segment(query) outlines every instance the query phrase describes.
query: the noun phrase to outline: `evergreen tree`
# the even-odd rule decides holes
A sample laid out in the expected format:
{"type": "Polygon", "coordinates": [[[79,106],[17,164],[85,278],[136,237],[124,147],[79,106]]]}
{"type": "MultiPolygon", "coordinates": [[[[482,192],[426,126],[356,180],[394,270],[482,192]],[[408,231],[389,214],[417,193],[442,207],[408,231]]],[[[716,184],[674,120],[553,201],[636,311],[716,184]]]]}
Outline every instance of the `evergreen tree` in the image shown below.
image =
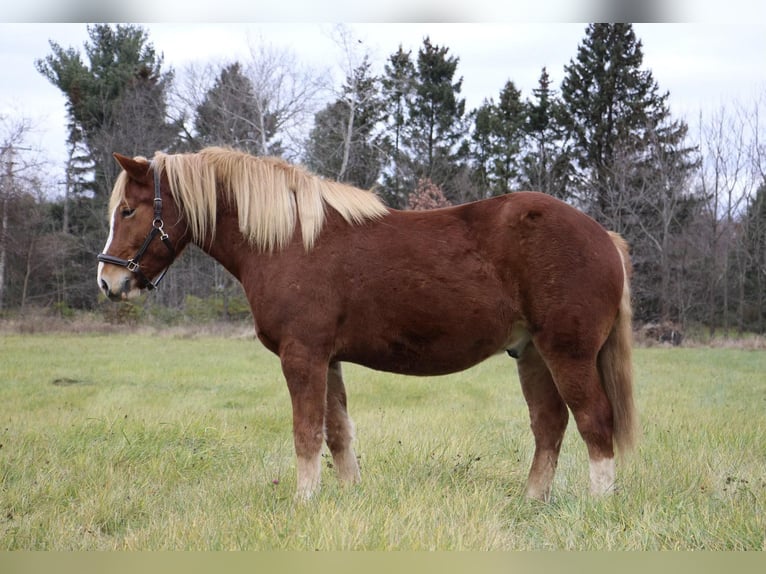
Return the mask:
{"type": "Polygon", "coordinates": [[[496,120],[495,103],[491,100],[485,99],[481,106],[469,113],[469,120],[472,124],[473,128],[471,135],[470,154],[472,166],[471,179],[477,193],[477,198],[484,198],[492,195],[494,163],[495,156],[494,127],[496,120]]]}
{"type": "Polygon", "coordinates": [[[414,178],[409,171],[409,166],[404,149],[404,133],[415,88],[415,68],[409,51],[405,52],[400,44],[398,51],[390,56],[384,68],[384,74],[381,80],[381,92],[383,96],[384,116],[384,135],[381,143],[386,157],[381,194],[390,206],[400,208],[405,206],[408,195],[408,184],[413,182],[414,178]]]}
{"type": "Polygon", "coordinates": [[[522,187],[547,193],[563,199],[567,198],[568,179],[570,174],[570,163],[565,147],[564,129],[562,119],[564,113],[562,101],[551,86],[552,82],[545,66],[541,73],[537,87],[533,89],[533,99],[526,101],[527,117],[525,129],[528,139],[528,146],[523,159],[523,168],[522,187]]]}
{"type": "Polygon", "coordinates": [[[586,37],[578,48],[577,58],[565,67],[565,77],[561,86],[562,98],[566,106],[564,121],[573,142],[572,150],[580,181],[579,192],[594,211],[605,215],[609,210],[609,195],[615,187],[616,172],[628,153],[634,157],[641,153],[643,136],[649,125],[658,125],[668,118],[667,93],[661,95],[650,71],[641,69],[643,54],[642,46],[630,24],[590,24],[586,31],[586,37]]]}
{"type": "Polygon", "coordinates": [[[463,140],[465,132],[465,100],[459,98],[463,79],[454,80],[459,59],[448,55],[448,48],[435,45],[426,37],[417,59],[414,96],[408,108],[408,121],[403,139],[413,165],[413,175],[417,178],[428,178],[438,187],[443,189],[447,198],[456,193],[454,179],[467,153],[463,140]]]}
{"type": "Polygon", "coordinates": [[[744,286],[747,305],[746,317],[747,327],[761,333],[766,333],[766,182],[763,182],[749,203],[742,224],[742,230],[743,236],[742,247],[745,253],[745,269],[744,286]]]}
{"type": "Polygon", "coordinates": [[[643,50],[630,24],[590,24],[575,59],[566,67],[561,92],[565,107],[564,122],[571,145],[575,179],[572,190],[582,206],[607,227],[623,234],[631,245],[636,279],[634,283],[637,317],[671,319],[672,280],[674,272],[671,255],[676,238],[682,231],[693,198],[689,197],[688,182],[691,171],[695,166],[694,150],[685,144],[687,124],[672,119],[667,103],[668,93],[660,94],[658,86],[650,71],[642,69],[643,50]]]}
{"type": "Polygon", "coordinates": [[[152,154],[155,150],[172,146],[177,129],[167,123],[166,94],[173,76],[172,72],[162,73],[162,56],[157,55],[144,29],[139,26],[96,24],[88,27],[89,40],[85,45],[85,54],[89,63],[84,63],[79,51],[72,48],[65,49],[55,42],[50,42],[51,54],[35,62],[38,71],[63,92],[67,99],[67,110],[69,118],[69,146],[87,152],[73,156],[73,168],[77,177],[73,182],[73,193],[89,191],[104,199],[110,193],[116,170],[111,154],[115,151],[128,154],[152,154]],[[92,176],[91,180],[84,176],[88,171],[92,176]]]}
{"type": "Polygon", "coordinates": [[[523,129],[526,115],[526,111],[521,99],[521,94],[512,81],[508,80],[500,94],[497,110],[497,138],[498,152],[496,162],[497,187],[494,193],[499,194],[507,193],[518,187],[518,179],[520,175],[520,160],[524,137],[523,129]]]}
{"type": "Polygon", "coordinates": [[[510,79],[501,91],[497,105],[492,99],[484,102],[480,108],[469,116],[475,121],[471,140],[472,146],[473,179],[479,190],[479,196],[484,197],[503,194],[518,189],[521,170],[521,154],[525,137],[524,126],[526,118],[526,110],[520,98],[521,94],[510,79]]]}

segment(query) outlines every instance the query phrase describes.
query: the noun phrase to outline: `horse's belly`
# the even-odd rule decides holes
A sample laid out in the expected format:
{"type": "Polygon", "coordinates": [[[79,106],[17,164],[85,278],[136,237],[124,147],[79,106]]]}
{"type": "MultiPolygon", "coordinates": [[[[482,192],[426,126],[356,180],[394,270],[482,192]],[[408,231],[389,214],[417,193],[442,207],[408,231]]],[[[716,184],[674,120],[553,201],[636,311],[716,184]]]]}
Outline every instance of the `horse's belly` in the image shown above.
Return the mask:
{"type": "Polygon", "coordinates": [[[385,253],[380,256],[384,261],[360,282],[364,288],[349,291],[337,334],[346,359],[375,369],[413,375],[438,375],[464,370],[505,349],[515,324],[522,317],[512,286],[501,282],[493,265],[477,253],[460,251],[426,259],[416,252],[402,262],[385,260],[385,253]]]}
{"type": "Polygon", "coordinates": [[[440,375],[461,371],[471,367],[508,347],[509,329],[485,326],[485,329],[476,329],[476,325],[471,326],[463,324],[458,328],[447,329],[443,326],[436,326],[394,330],[362,338],[340,359],[360,364],[378,370],[421,376],[440,375]]]}

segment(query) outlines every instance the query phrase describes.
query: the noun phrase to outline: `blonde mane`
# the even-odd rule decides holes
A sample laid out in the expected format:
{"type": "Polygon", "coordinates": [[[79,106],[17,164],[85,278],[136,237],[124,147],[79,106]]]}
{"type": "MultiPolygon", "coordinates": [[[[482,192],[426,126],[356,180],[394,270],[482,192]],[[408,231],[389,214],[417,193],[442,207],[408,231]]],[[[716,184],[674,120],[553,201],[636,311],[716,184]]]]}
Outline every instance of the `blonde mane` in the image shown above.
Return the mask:
{"type": "MultiPolygon", "coordinates": [[[[170,184],[171,195],[188,222],[193,241],[198,244],[213,240],[218,202],[222,201],[236,208],[240,230],[253,246],[263,251],[282,250],[293,239],[296,222],[300,222],[303,244],[308,252],[313,246],[325,222],[325,205],[329,205],[350,224],[358,224],[384,216],[388,211],[379,198],[371,192],[324,179],[298,166],[291,165],[281,159],[256,157],[240,151],[211,146],[196,153],[178,154],[156,153],[152,161],[152,167],[166,173],[170,184]]],[[[120,184],[124,190],[125,178],[123,172],[115,184],[115,191],[120,184]]]]}

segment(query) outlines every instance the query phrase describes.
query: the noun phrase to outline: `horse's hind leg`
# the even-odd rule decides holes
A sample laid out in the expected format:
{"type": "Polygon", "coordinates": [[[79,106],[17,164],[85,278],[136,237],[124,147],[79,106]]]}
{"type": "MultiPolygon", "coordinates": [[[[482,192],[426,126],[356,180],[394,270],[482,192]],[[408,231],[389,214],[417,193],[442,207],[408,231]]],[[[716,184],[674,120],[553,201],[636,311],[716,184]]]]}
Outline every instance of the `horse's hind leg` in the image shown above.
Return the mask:
{"type": "Polygon", "coordinates": [[[337,470],[339,479],[346,483],[358,483],[361,478],[358,464],[355,453],[351,445],[354,435],[353,423],[347,412],[347,400],[340,362],[336,362],[329,365],[327,380],[327,395],[325,419],[326,423],[326,442],[332,454],[334,464],[337,470]]]}
{"type": "Polygon", "coordinates": [[[550,372],[534,345],[529,344],[524,350],[517,364],[522,390],[529,409],[531,425],[535,441],[535,451],[526,486],[526,495],[530,498],[544,500],[549,498],[561,446],[568,420],[567,408],[555,385],[550,372]]]}
{"type": "Polygon", "coordinates": [[[559,392],[572,412],[579,431],[588,449],[590,472],[590,489],[592,494],[601,495],[614,491],[615,473],[613,438],[613,416],[610,402],[601,384],[596,358],[558,356],[552,359],[548,357],[548,364],[551,369],[559,392]]]}

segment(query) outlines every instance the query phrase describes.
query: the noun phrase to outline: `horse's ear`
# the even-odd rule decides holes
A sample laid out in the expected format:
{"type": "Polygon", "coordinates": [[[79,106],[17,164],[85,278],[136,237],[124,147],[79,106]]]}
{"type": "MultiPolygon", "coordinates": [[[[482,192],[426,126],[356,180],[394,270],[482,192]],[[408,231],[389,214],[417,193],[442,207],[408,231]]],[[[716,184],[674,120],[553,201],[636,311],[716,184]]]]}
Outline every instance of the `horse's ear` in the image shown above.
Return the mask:
{"type": "Polygon", "coordinates": [[[113,153],[113,156],[117,162],[126,172],[134,180],[141,182],[146,182],[149,178],[150,163],[146,159],[140,158],[131,158],[118,153],[113,153]]]}

